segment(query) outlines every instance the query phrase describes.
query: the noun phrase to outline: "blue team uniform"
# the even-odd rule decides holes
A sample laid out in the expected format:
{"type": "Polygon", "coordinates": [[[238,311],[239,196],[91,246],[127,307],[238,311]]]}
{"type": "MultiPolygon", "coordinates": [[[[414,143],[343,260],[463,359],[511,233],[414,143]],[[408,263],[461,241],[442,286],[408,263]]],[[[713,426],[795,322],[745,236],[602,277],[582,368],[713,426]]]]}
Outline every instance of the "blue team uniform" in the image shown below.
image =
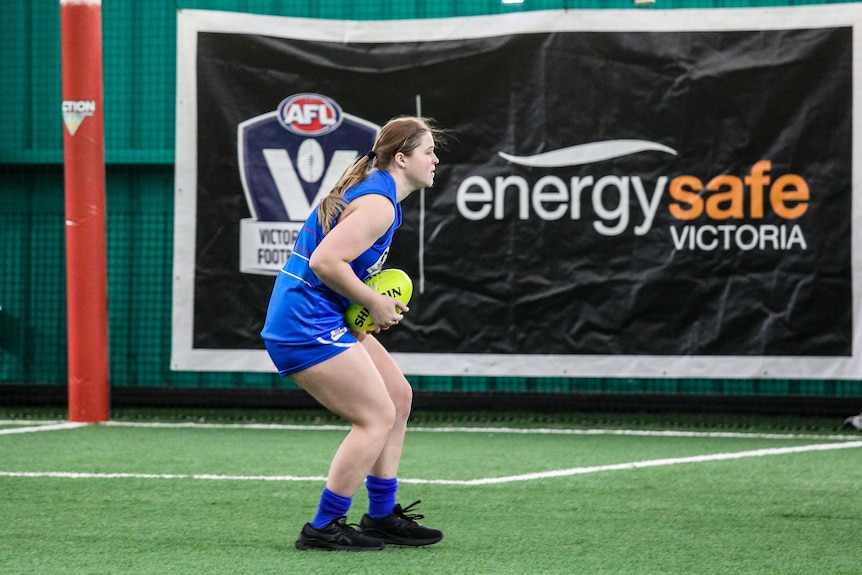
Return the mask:
{"type": "MultiPolygon", "coordinates": [[[[298,236],[293,252],[277,276],[269,304],[265,323],[261,333],[270,356],[282,377],[303,370],[336,355],[355,344],[357,340],[345,324],[344,315],[350,301],[325,285],[309,268],[309,258],[324,237],[316,208],[308,218],[298,236]]],[[[390,229],[350,265],[361,281],[381,269],[387,256],[394,232],[402,223],[402,210],[397,200],[395,183],[391,175],[384,171],[374,170],[361,182],[346,192],[343,199],[348,203],[361,195],[378,194],[386,196],[395,206],[395,219],[390,229]]]]}

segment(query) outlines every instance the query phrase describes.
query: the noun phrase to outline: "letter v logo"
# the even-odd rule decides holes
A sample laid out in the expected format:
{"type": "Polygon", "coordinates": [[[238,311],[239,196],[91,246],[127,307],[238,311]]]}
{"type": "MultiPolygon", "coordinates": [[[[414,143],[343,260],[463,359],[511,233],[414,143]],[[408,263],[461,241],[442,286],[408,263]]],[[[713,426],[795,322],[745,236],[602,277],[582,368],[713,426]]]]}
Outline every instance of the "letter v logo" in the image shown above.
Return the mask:
{"type": "Polygon", "coordinates": [[[286,149],[264,149],[263,154],[282,203],[287,213],[288,221],[304,221],[310,213],[312,208],[334,187],[341,175],[357,158],[358,152],[354,150],[336,150],[326,170],[317,193],[313,200],[309,202],[303,190],[303,186],[298,173],[286,149]]]}

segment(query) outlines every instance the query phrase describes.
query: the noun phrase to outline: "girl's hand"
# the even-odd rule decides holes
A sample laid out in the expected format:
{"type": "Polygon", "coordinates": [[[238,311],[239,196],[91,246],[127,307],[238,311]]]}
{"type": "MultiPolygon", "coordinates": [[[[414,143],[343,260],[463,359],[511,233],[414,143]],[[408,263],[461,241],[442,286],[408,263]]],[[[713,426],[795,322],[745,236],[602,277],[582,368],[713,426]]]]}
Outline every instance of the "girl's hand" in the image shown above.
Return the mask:
{"type": "Polygon", "coordinates": [[[393,326],[398,324],[403,318],[403,312],[409,311],[409,307],[396,298],[381,294],[376,294],[375,298],[367,308],[370,314],[375,327],[374,332],[377,333],[382,330],[386,330],[393,326]]]}

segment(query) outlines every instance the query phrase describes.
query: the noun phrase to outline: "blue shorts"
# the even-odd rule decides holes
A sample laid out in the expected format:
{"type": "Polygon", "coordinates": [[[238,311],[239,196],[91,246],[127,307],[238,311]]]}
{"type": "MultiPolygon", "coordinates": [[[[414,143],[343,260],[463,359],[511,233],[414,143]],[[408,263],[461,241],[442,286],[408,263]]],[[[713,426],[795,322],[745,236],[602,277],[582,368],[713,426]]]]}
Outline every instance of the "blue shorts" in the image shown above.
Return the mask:
{"type": "Polygon", "coordinates": [[[329,333],[311,340],[300,342],[286,342],[268,339],[264,339],[266,348],[280,375],[285,376],[298,372],[323,362],[350,348],[358,342],[357,338],[350,331],[345,328],[345,332],[334,338],[329,333]]]}

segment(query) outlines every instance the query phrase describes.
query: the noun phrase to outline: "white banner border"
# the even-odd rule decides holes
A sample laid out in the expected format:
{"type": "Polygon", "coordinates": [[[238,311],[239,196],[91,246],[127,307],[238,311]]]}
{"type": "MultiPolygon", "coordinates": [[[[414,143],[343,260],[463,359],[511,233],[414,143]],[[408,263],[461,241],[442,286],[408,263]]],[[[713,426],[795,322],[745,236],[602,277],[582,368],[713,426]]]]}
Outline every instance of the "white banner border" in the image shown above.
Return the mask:
{"type": "MultiPolygon", "coordinates": [[[[853,27],[853,121],[852,246],[862,246],[862,189],[859,178],[862,161],[862,115],[860,105],[862,94],[862,41],[862,4],[833,4],[788,7],[655,10],[580,10],[520,12],[502,15],[436,19],[376,21],[320,20],[201,10],[179,10],[177,24],[178,32],[176,162],[173,291],[173,334],[171,364],[172,370],[270,372],[275,371],[265,350],[205,350],[193,348],[194,289],[197,169],[196,132],[196,42],[199,31],[250,34],[318,41],[369,42],[431,41],[559,31],[642,31],[646,32],[764,30],[853,27]]],[[[850,357],[559,355],[393,353],[403,371],[408,375],[440,376],[597,377],[756,379],[862,379],[862,331],[859,327],[862,316],[862,248],[852,250],[852,277],[853,351],[850,357]]]]}

